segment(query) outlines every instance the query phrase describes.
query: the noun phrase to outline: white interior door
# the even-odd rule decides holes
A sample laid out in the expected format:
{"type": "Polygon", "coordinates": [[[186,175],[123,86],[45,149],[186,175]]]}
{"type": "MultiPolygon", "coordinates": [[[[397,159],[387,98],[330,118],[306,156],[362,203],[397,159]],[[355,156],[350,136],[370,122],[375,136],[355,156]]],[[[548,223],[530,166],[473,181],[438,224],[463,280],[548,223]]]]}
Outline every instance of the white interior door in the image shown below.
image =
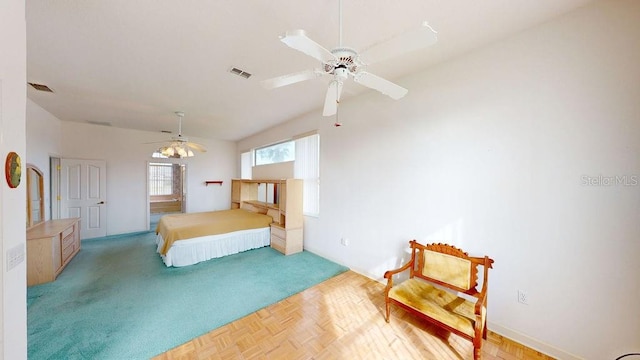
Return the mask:
{"type": "Polygon", "coordinates": [[[81,239],[100,237],[106,236],[106,162],[103,160],[61,159],[60,189],[61,203],[61,218],[67,218],[80,217],[80,233],[81,239]]]}

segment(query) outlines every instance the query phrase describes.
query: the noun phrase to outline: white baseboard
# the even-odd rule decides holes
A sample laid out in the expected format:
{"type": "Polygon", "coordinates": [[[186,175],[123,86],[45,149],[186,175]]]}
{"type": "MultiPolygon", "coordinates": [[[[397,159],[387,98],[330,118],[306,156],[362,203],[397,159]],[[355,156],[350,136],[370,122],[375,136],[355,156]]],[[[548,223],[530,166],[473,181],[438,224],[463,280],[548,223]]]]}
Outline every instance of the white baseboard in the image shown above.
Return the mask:
{"type": "Polygon", "coordinates": [[[584,358],[574,355],[537,340],[517,331],[511,329],[495,323],[488,322],[487,326],[489,330],[493,332],[530,348],[557,359],[568,360],[584,360],[584,358]]]}
{"type": "MultiPolygon", "coordinates": [[[[316,249],[305,246],[304,249],[305,250],[322,257],[326,259],[344,266],[347,266],[342,264],[341,263],[341,262],[329,255],[321,251],[317,251],[316,249]]],[[[385,281],[385,279],[384,278],[376,279],[373,274],[370,273],[361,269],[349,267],[349,270],[359,274],[376,281],[381,282],[385,281]]],[[[386,282],[383,283],[386,284],[386,282]]]]}

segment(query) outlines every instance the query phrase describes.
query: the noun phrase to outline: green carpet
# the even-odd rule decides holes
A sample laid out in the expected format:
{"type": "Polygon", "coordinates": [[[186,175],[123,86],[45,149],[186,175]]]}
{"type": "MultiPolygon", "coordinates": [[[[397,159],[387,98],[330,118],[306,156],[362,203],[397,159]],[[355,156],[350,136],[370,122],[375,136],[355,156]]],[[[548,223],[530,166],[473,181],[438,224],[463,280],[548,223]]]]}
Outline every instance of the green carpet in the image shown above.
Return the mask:
{"type": "Polygon", "coordinates": [[[342,266],[308,252],[285,256],[268,247],[253,250],[181,268],[166,268],[155,250],[154,233],[144,233],[130,236],[93,239],[82,242],[82,249],[55,282],[27,288],[28,338],[28,359],[147,359],[221,326],[301,291],[347,270],[342,266]]]}

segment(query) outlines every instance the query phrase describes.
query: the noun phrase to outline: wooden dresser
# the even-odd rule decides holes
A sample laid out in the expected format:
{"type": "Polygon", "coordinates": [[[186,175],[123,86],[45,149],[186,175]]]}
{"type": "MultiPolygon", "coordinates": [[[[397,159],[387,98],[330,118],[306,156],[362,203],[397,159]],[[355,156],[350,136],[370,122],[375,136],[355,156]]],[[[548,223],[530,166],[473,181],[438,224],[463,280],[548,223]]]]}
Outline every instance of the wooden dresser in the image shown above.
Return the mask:
{"type": "Polygon", "coordinates": [[[271,236],[270,241],[271,247],[287,255],[303,251],[303,225],[304,221],[303,210],[303,179],[260,180],[232,179],[231,209],[249,206],[266,209],[266,213],[275,220],[270,226],[271,236]],[[271,190],[274,194],[272,203],[257,200],[259,196],[258,191],[259,184],[272,184],[271,190]]]}
{"type": "Polygon", "coordinates": [[[79,251],[81,245],[79,231],[79,218],[71,218],[69,219],[59,219],[46,221],[27,230],[27,285],[30,286],[44,283],[54,281],[64,268],[79,251]]]}

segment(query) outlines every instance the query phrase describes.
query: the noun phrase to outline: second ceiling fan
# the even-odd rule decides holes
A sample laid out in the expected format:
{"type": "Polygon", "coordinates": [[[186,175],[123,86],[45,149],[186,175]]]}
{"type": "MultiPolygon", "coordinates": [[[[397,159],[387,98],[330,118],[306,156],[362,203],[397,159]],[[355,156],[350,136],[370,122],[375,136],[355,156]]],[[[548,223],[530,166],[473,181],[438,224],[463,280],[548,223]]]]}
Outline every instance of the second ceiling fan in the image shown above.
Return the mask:
{"type": "Polygon", "coordinates": [[[305,30],[298,30],[288,31],[280,36],[280,40],[288,46],[320,61],[322,66],[318,69],[307,70],[289,74],[261,81],[262,85],[267,89],[271,89],[296,83],[325,75],[332,76],[333,80],[329,84],[326,94],[323,111],[323,116],[330,116],[336,114],[344,82],[350,77],[356,82],[369,88],[376,90],[397,100],[407,94],[408,90],[392,82],[364,70],[371,63],[378,62],[412,51],[427,47],[433,44],[437,41],[436,33],[425,21],[418,27],[405,32],[380,43],[370,46],[359,53],[354,48],[342,46],[342,0],[339,0],[339,45],[331,50],[326,49],[307,36],[305,30]]]}
{"type": "Polygon", "coordinates": [[[171,158],[180,158],[193,157],[194,155],[193,149],[200,152],[206,152],[206,148],[202,145],[192,142],[186,137],[182,136],[182,120],[185,114],[181,111],[176,111],[175,113],[178,118],[178,136],[173,136],[168,140],[157,142],[151,142],[146,144],[151,144],[164,143],[164,145],[155,152],[164,157],[171,158]]]}

